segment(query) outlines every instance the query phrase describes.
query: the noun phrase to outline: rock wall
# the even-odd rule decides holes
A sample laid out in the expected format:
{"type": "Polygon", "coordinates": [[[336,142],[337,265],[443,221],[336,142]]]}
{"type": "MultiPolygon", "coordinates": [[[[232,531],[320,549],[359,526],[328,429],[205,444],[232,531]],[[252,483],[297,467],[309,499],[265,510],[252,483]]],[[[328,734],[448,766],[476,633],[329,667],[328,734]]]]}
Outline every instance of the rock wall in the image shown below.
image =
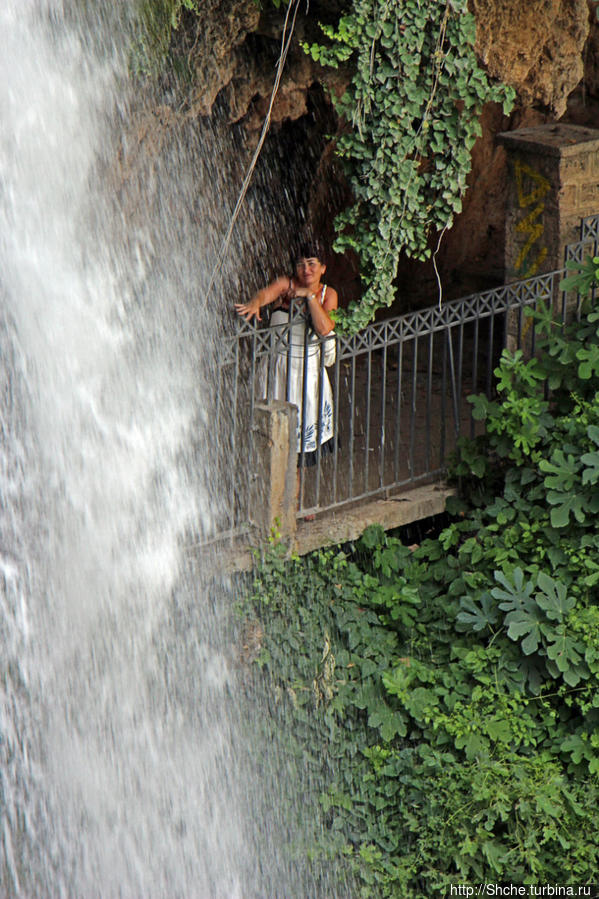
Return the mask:
{"type": "Polygon", "coordinates": [[[250,0],[203,0],[198,13],[187,17],[186,39],[193,42],[185,49],[188,53],[194,75],[190,112],[194,116],[204,116],[209,114],[219,93],[231,82],[237,72],[239,56],[244,53],[241,49],[249,34],[255,32],[259,24],[260,14],[258,5],[250,0]]]}
{"type": "MultiPolygon", "coordinates": [[[[505,152],[495,141],[496,133],[557,121],[599,127],[599,25],[596,12],[599,3],[585,0],[527,0],[526,4],[513,0],[469,0],[477,22],[477,52],[491,75],[513,86],[517,94],[516,108],[509,118],[504,117],[499,109],[492,107],[485,108],[481,121],[483,133],[473,150],[472,170],[462,212],[445,241],[439,262],[448,296],[454,297],[502,282],[504,275],[504,248],[505,198],[507,191],[507,174],[505,152]]],[[[428,289],[432,289],[432,273],[428,272],[428,289]]]]}
{"type": "MultiPolygon", "coordinates": [[[[190,47],[187,34],[187,49],[194,73],[190,109],[191,115],[206,115],[211,112],[217,97],[231,124],[241,120],[250,134],[260,129],[270,98],[281,48],[281,40],[285,25],[286,8],[276,9],[268,3],[262,13],[256,0],[203,0],[199,15],[187,16],[188,29],[195,37],[190,47]]],[[[301,41],[317,40],[321,33],[317,23],[322,20],[334,22],[341,5],[333,0],[325,6],[313,0],[308,15],[302,10],[294,21],[293,37],[281,82],[272,112],[272,122],[276,123],[299,118],[307,113],[307,92],[314,83],[324,84],[334,90],[342,89],[347,80],[344,74],[334,70],[326,70],[313,62],[300,48],[301,41]]],[[[292,23],[290,17],[287,22],[288,34],[292,23]]]]}
{"type": "Polygon", "coordinates": [[[542,105],[558,118],[566,111],[567,99],[583,77],[583,51],[589,32],[589,12],[587,0],[509,0],[470,0],[470,6],[477,23],[477,51],[491,76],[513,86],[523,107],[542,105]]]}
{"type": "MultiPolygon", "coordinates": [[[[503,243],[506,170],[504,150],[494,143],[497,132],[558,120],[599,127],[599,26],[596,13],[598,0],[469,0],[477,22],[477,53],[490,75],[513,86],[517,94],[516,111],[507,119],[495,105],[485,109],[482,118],[483,135],[474,147],[472,172],[461,215],[445,238],[437,259],[446,297],[453,297],[498,283],[503,279],[503,243]]],[[[200,16],[185,40],[194,71],[194,85],[189,106],[190,116],[205,116],[217,105],[230,122],[243,124],[249,149],[254,145],[268,105],[279,55],[285,8],[260,13],[255,0],[205,0],[200,16]]],[[[311,0],[308,15],[302,5],[281,86],[273,110],[271,143],[296,119],[304,123],[303,131],[294,130],[312,147],[320,139],[334,116],[324,100],[316,105],[311,101],[316,85],[324,85],[326,90],[342,92],[348,76],[347,72],[322,69],[301,51],[299,41],[319,39],[318,21],[336,21],[341,0],[311,0]]],[[[315,169],[305,212],[319,230],[333,238],[332,217],[349,200],[338,165],[330,149],[325,151],[315,169]]],[[[432,267],[405,260],[400,267],[399,288],[401,309],[436,301],[437,282],[432,267]]],[[[346,259],[335,262],[331,278],[340,286],[344,302],[356,297],[359,289],[355,260],[346,259]]]]}

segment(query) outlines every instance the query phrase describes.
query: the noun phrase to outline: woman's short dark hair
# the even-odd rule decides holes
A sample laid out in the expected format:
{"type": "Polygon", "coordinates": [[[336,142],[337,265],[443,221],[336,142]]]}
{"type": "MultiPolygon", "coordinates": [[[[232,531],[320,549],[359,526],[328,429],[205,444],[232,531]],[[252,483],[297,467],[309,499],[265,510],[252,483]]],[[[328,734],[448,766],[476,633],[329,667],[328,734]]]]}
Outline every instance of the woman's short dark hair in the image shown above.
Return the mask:
{"type": "Polygon", "coordinates": [[[293,256],[292,261],[293,267],[301,259],[317,258],[324,265],[324,253],[322,245],[320,241],[316,239],[307,239],[297,243],[292,256],[293,256]]]}

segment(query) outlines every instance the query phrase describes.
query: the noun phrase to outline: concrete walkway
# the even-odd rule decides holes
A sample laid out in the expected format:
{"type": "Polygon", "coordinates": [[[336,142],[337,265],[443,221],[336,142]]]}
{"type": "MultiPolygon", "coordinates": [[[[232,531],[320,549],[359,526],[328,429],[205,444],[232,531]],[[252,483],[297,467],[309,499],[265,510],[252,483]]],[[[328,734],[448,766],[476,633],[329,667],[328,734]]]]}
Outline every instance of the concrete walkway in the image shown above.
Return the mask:
{"type": "MultiPolygon", "coordinates": [[[[290,549],[302,556],[320,548],[352,541],[358,539],[367,526],[379,523],[387,531],[443,513],[447,498],[456,494],[456,489],[442,482],[408,490],[387,499],[379,499],[357,504],[353,507],[339,509],[318,515],[314,521],[298,521],[295,539],[290,549]]],[[[228,574],[237,571],[247,571],[253,567],[255,560],[252,549],[247,546],[236,546],[229,543],[214,546],[209,550],[190,547],[190,552],[198,553],[200,559],[205,558],[207,566],[218,565],[219,571],[228,574]]]]}
{"type": "Polygon", "coordinates": [[[329,545],[343,543],[357,539],[368,525],[379,524],[386,530],[391,530],[444,512],[447,497],[455,494],[456,490],[441,482],[416,488],[386,499],[373,500],[317,517],[313,522],[299,521],[294,548],[300,555],[304,555],[316,549],[329,545]]]}

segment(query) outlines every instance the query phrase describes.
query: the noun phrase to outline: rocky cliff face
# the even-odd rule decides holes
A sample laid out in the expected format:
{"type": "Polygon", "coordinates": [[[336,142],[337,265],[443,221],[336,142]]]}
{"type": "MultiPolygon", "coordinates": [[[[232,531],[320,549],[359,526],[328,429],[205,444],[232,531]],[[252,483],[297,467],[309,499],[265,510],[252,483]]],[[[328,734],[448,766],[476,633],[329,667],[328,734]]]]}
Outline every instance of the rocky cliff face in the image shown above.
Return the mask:
{"type": "MultiPolygon", "coordinates": [[[[566,112],[568,98],[582,81],[586,66],[592,90],[597,90],[597,50],[596,0],[484,0],[470,0],[470,7],[477,21],[477,52],[491,76],[512,85],[516,89],[521,107],[540,106],[558,118],[566,112]]],[[[222,92],[228,103],[232,122],[252,113],[252,101],[258,97],[265,99],[270,93],[284,22],[284,11],[271,9],[261,14],[255,0],[206,0],[193,27],[196,36],[191,51],[196,79],[193,107],[196,114],[208,114],[218,94],[222,92]]],[[[318,21],[335,21],[336,4],[312,1],[308,16],[303,9],[296,20],[295,37],[275,110],[274,121],[298,117],[306,112],[305,92],[314,81],[342,85],[343,76],[317,66],[299,48],[299,41],[319,38],[318,21]]]]}
{"type": "Polygon", "coordinates": [[[209,115],[219,93],[230,85],[238,72],[240,61],[246,53],[248,35],[253,34],[259,26],[260,14],[258,5],[250,0],[204,0],[196,17],[188,17],[189,25],[188,39],[194,38],[188,52],[194,72],[194,84],[191,102],[191,112],[195,115],[209,115]]]}
{"type": "MultiPolygon", "coordinates": [[[[483,135],[475,147],[469,188],[462,213],[444,242],[439,261],[448,297],[501,281],[503,273],[503,199],[506,175],[504,151],[495,145],[496,132],[559,119],[599,127],[599,27],[596,14],[598,0],[471,0],[469,5],[477,20],[477,53],[491,75],[515,87],[518,105],[509,120],[496,108],[488,108],[482,117],[483,135]]],[[[189,18],[189,29],[183,39],[195,74],[189,108],[190,116],[207,116],[217,104],[230,123],[242,123],[250,147],[256,140],[270,99],[280,47],[285,8],[260,13],[255,0],[205,0],[198,20],[189,18]]],[[[299,42],[319,38],[318,21],[335,21],[340,0],[311,0],[308,15],[302,5],[295,27],[294,39],[272,115],[274,126],[270,141],[285,140],[284,132],[295,121],[294,140],[304,140],[309,148],[320,147],[321,159],[312,166],[308,217],[332,236],[331,217],[348,198],[331,150],[325,150],[323,118],[329,131],[334,116],[321,91],[318,104],[314,102],[316,85],[324,85],[328,91],[342,92],[347,76],[343,71],[324,70],[302,52],[299,42]]],[[[433,273],[419,267],[420,297],[411,296],[413,302],[431,302],[435,290],[433,273]]],[[[338,267],[338,276],[346,285],[346,300],[356,295],[357,281],[351,263],[338,267]]],[[[413,284],[413,264],[405,261],[399,281],[413,284]]]]}
{"type": "MultiPolygon", "coordinates": [[[[191,101],[191,112],[195,115],[209,115],[217,98],[232,123],[242,120],[248,132],[259,129],[271,94],[285,25],[286,8],[277,10],[270,6],[261,12],[255,0],[205,0],[199,14],[187,18],[189,33],[184,36],[194,74],[194,82],[191,101]]],[[[317,22],[335,21],[340,3],[333,0],[325,6],[313,0],[307,16],[303,9],[295,20],[292,43],[272,114],[273,123],[300,118],[307,110],[307,91],[316,82],[330,85],[333,89],[344,84],[344,76],[316,65],[301,49],[300,41],[316,40],[320,33],[317,22]]]]}
{"type": "Polygon", "coordinates": [[[590,29],[588,0],[528,0],[524,3],[513,0],[469,0],[477,23],[477,51],[491,76],[515,87],[521,106],[543,106],[559,118],[566,110],[568,97],[583,78],[583,51],[590,29]]]}
{"type": "Polygon", "coordinates": [[[599,127],[599,25],[595,11],[599,4],[585,0],[530,0],[525,4],[512,0],[469,0],[477,22],[477,51],[491,76],[501,79],[515,88],[517,95],[516,109],[508,119],[497,109],[487,108],[482,117],[483,134],[474,148],[472,169],[462,215],[457,220],[445,243],[441,264],[449,295],[454,296],[501,282],[503,278],[504,234],[504,202],[507,174],[504,150],[496,145],[495,136],[499,132],[558,120],[599,127]]]}

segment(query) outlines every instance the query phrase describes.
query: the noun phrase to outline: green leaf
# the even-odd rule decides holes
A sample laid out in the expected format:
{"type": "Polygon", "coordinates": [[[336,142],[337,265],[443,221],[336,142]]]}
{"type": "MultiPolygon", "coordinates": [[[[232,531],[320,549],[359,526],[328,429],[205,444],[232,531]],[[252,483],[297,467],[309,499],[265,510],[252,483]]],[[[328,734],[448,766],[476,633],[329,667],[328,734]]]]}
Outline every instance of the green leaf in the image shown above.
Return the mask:
{"type": "Polygon", "coordinates": [[[595,484],[599,481],[599,452],[593,452],[591,453],[586,453],[581,456],[581,462],[584,467],[582,474],[582,485],[595,484]]]}
{"type": "Polygon", "coordinates": [[[500,874],[504,873],[504,862],[507,856],[506,850],[498,843],[494,841],[487,841],[482,844],[482,851],[490,866],[494,871],[500,874]]]}
{"type": "Polygon", "coordinates": [[[478,632],[488,627],[492,629],[497,623],[499,619],[499,614],[490,594],[483,594],[477,602],[469,597],[464,598],[460,602],[460,611],[456,617],[457,621],[472,630],[478,632]]]}
{"type": "Polygon", "coordinates": [[[486,722],[486,731],[493,740],[508,744],[513,738],[512,730],[510,724],[504,717],[499,716],[495,716],[486,722]]]}
{"type": "Polygon", "coordinates": [[[388,692],[401,698],[404,696],[411,682],[411,672],[403,666],[399,666],[392,671],[385,672],[382,676],[382,680],[385,687],[388,692]]]}
{"type": "Polygon", "coordinates": [[[405,705],[407,709],[413,716],[416,720],[421,720],[425,712],[429,712],[438,705],[438,698],[432,690],[423,687],[419,687],[409,692],[405,705]]]}
{"type": "Polygon", "coordinates": [[[405,736],[407,732],[406,723],[402,714],[398,711],[392,710],[384,703],[380,702],[370,713],[368,719],[368,726],[378,729],[384,741],[390,742],[395,736],[405,736]]]}
{"type": "Polygon", "coordinates": [[[562,450],[558,449],[553,453],[550,461],[540,460],[539,467],[541,471],[550,473],[544,480],[545,486],[556,490],[567,491],[571,490],[576,481],[580,466],[577,460],[570,453],[567,457],[562,450]]]}
{"type": "Polygon", "coordinates": [[[526,605],[531,596],[534,589],[534,583],[524,581],[524,573],[520,567],[516,567],[513,572],[513,581],[510,581],[502,571],[494,571],[494,579],[503,586],[504,589],[495,588],[491,590],[491,594],[495,599],[499,600],[499,608],[506,610],[523,608],[526,605]]]}
{"type": "Polygon", "coordinates": [[[522,569],[516,568],[513,573],[513,583],[501,572],[495,572],[495,579],[503,585],[504,589],[494,588],[491,592],[492,596],[500,600],[499,607],[507,612],[504,622],[507,627],[507,633],[510,640],[519,641],[522,637],[521,648],[525,655],[529,655],[536,651],[541,641],[541,628],[544,618],[538,605],[531,597],[534,586],[532,582],[525,583],[522,569]]]}
{"type": "Polygon", "coordinates": [[[585,522],[586,518],[584,509],[585,505],[584,498],[575,493],[566,493],[551,491],[547,494],[547,501],[554,506],[551,511],[550,518],[552,526],[559,529],[567,526],[570,520],[571,515],[581,524],[585,522]]]}
{"type": "MultiPolygon", "coordinates": [[[[511,622],[508,628],[508,635],[511,639],[515,639],[523,633],[528,633],[521,643],[521,648],[525,655],[530,655],[537,650],[541,639],[540,634],[540,626],[539,621],[533,621],[531,616],[527,616],[526,630],[522,629],[523,620],[511,622]]],[[[511,613],[516,617],[519,613],[511,613]]]]}
{"type": "Polygon", "coordinates": [[[550,641],[547,646],[547,652],[548,658],[555,662],[558,668],[562,673],[577,667],[581,660],[581,656],[579,652],[580,647],[578,643],[570,637],[563,628],[549,636],[550,641]]]}
{"type": "Polygon", "coordinates": [[[550,620],[561,622],[566,614],[575,606],[575,599],[572,597],[568,598],[567,593],[567,587],[562,583],[555,580],[550,576],[543,572],[539,572],[537,579],[537,585],[542,592],[538,592],[535,596],[537,604],[544,610],[546,615],[550,620]]]}
{"type": "Polygon", "coordinates": [[[493,408],[495,404],[492,404],[484,394],[468,396],[468,402],[473,405],[472,415],[475,420],[481,421],[486,419],[493,408]]]}
{"type": "Polygon", "coordinates": [[[579,734],[573,734],[568,736],[561,742],[560,747],[561,751],[568,752],[571,756],[574,763],[579,765],[583,758],[588,758],[590,755],[590,747],[588,741],[583,740],[579,734]]]}
{"type": "Polygon", "coordinates": [[[474,760],[479,754],[488,751],[488,742],[479,734],[472,732],[458,735],[455,740],[455,745],[457,749],[464,749],[468,760],[474,760]]]}
{"type": "Polygon", "coordinates": [[[382,525],[374,524],[367,527],[363,533],[360,541],[366,549],[372,549],[377,546],[381,546],[385,544],[386,536],[382,525]]]}

